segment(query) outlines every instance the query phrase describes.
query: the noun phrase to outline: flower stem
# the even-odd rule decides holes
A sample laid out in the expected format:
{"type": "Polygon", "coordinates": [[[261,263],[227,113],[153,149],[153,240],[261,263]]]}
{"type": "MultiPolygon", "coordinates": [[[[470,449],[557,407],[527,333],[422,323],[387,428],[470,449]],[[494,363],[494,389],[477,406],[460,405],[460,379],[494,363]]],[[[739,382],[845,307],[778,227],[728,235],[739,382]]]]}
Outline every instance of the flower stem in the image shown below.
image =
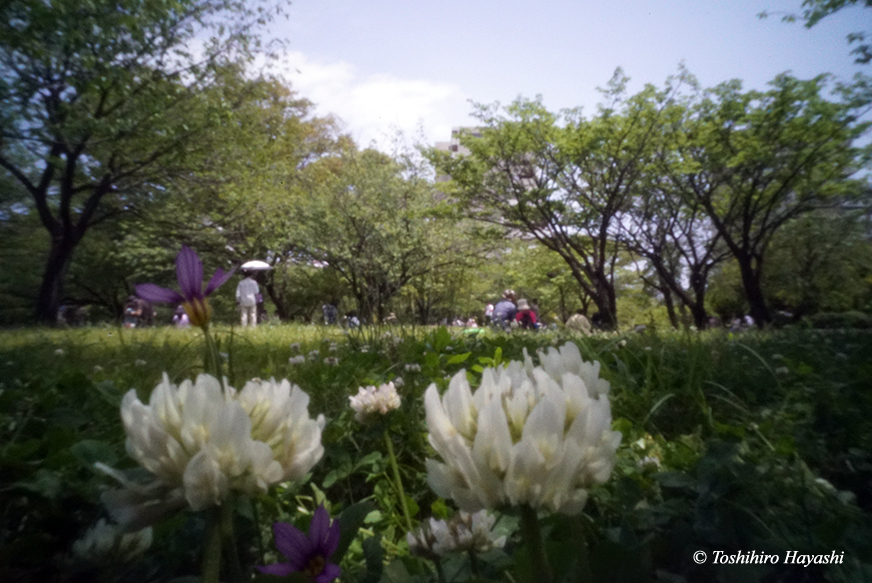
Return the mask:
{"type": "Polygon", "coordinates": [[[202,568],[202,579],[203,583],[218,583],[220,574],[221,554],[222,540],[221,517],[222,507],[214,507],[209,511],[209,515],[207,520],[205,544],[202,568]]]}
{"type": "Polygon", "coordinates": [[[543,541],[536,510],[528,505],[522,505],[520,508],[522,537],[529,552],[532,564],[532,571],[536,576],[537,580],[543,583],[550,583],[552,579],[547,557],[545,553],[543,541]]]}
{"type": "Polygon", "coordinates": [[[206,349],[204,361],[204,366],[205,372],[215,377],[218,381],[223,390],[224,389],[223,376],[221,372],[220,356],[216,345],[209,331],[208,326],[203,326],[203,330],[206,343],[206,349]]]}
{"type": "Polygon", "coordinates": [[[392,468],[395,482],[407,528],[410,533],[413,528],[411,519],[407,504],[403,486],[399,470],[391,439],[387,430],[385,430],[384,435],[388,451],[389,458],[392,468]]]}
{"type": "Polygon", "coordinates": [[[445,577],[444,570],[441,563],[441,558],[437,556],[433,560],[436,570],[439,583],[446,583],[446,579],[445,577]]]}
{"type": "Polygon", "coordinates": [[[234,536],[234,530],[233,526],[234,512],[233,498],[227,498],[221,506],[221,535],[227,550],[227,555],[229,563],[231,580],[235,583],[242,583],[243,577],[236,542],[234,536]]]}

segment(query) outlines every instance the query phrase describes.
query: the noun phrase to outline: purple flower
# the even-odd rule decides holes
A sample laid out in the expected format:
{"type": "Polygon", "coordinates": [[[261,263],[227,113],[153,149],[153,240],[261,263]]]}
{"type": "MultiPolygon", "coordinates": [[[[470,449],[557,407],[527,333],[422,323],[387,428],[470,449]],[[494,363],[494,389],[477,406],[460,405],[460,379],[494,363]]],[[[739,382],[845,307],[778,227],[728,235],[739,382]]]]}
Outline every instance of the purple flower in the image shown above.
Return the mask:
{"type": "Polygon", "coordinates": [[[341,574],[340,566],[327,562],[338,546],[340,534],[339,522],[335,520],[331,522],[327,510],[321,504],[315,511],[309,527],[308,536],[290,524],[278,522],[273,525],[277,549],[289,560],[284,563],[279,563],[257,568],[263,573],[281,576],[286,576],[293,572],[301,572],[311,578],[316,583],[330,583],[341,574]]]}
{"type": "Polygon", "coordinates": [[[182,304],[192,324],[205,328],[210,321],[212,311],[206,298],[230,278],[235,270],[226,273],[221,269],[217,270],[207,285],[205,291],[202,290],[203,270],[203,265],[196,252],[184,245],[176,258],[176,265],[177,277],[181,293],[149,283],[137,285],[135,289],[138,296],[143,299],[151,302],[172,303],[182,304]]]}

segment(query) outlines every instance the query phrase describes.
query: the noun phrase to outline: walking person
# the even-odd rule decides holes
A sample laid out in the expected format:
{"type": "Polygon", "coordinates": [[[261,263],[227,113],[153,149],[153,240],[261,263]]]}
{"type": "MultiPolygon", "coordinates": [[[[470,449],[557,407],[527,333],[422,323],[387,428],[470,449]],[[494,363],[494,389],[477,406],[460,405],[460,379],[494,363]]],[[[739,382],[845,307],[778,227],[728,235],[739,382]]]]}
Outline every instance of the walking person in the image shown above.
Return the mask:
{"type": "Polygon", "coordinates": [[[241,325],[255,327],[257,323],[257,298],[260,292],[258,284],[253,278],[251,272],[243,271],[244,278],[239,283],[236,290],[236,299],[241,311],[241,325]]]}

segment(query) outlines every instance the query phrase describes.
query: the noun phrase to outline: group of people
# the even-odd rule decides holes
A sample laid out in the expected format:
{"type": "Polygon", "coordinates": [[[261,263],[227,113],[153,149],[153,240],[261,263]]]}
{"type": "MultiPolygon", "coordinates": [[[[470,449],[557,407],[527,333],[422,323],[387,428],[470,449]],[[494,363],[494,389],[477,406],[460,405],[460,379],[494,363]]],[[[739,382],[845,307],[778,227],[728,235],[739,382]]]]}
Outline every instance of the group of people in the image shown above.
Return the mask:
{"type": "Polygon", "coordinates": [[[538,319],[538,307],[535,301],[531,304],[528,300],[523,298],[516,301],[516,295],[514,290],[508,289],[503,292],[501,300],[494,306],[488,304],[485,313],[485,317],[493,326],[504,329],[511,327],[517,327],[525,329],[536,329],[540,327],[538,319]]]}

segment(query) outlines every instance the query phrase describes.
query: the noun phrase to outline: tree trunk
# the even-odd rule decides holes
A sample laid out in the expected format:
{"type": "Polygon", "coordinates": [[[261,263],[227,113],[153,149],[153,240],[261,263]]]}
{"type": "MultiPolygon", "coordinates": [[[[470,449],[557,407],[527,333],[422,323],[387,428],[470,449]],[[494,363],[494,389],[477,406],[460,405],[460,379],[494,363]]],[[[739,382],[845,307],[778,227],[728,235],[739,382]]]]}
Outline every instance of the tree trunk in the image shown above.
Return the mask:
{"type": "Polygon", "coordinates": [[[62,236],[57,238],[53,238],[37,299],[35,314],[35,318],[38,324],[53,326],[57,324],[58,311],[63,300],[63,289],[65,276],[69,267],[76,244],[67,236],[62,236]]]}
{"type": "Polygon", "coordinates": [[[675,309],[674,303],[671,292],[667,286],[663,285],[660,290],[664,297],[664,301],[667,311],[671,326],[675,329],[679,329],[680,325],[675,309]]]}
{"type": "Polygon", "coordinates": [[[770,322],[771,318],[760,283],[760,277],[759,264],[757,270],[754,269],[751,258],[746,256],[736,258],[739,264],[745,293],[749,306],[750,313],[756,325],[761,327],[770,322]]]}

